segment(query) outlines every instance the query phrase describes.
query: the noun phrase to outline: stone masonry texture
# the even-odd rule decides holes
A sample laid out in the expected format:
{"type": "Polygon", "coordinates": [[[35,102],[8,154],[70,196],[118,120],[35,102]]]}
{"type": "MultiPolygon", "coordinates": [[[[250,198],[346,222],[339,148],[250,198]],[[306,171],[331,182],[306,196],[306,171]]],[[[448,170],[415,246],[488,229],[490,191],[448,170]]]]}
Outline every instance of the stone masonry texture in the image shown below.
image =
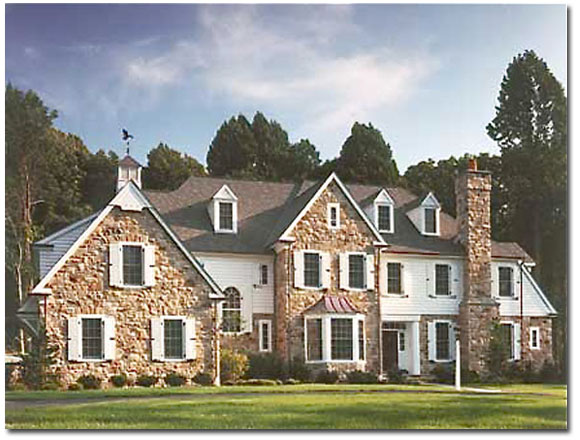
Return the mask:
{"type": "Polygon", "coordinates": [[[190,379],[200,370],[215,375],[213,366],[214,328],[214,312],[213,301],[209,299],[210,288],[201,276],[191,265],[147,210],[140,212],[124,212],[116,207],[92,233],[57,273],[48,285],[53,293],[48,298],[46,322],[48,342],[57,348],[57,360],[54,370],[63,385],[71,384],[83,375],[92,374],[107,382],[112,375],[125,374],[134,379],[143,374],[163,376],[173,372],[183,375],[190,379]],[[75,362],[67,361],[67,318],[81,314],[100,314],[112,316],[116,319],[116,355],[113,361],[75,362]],[[108,244],[122,241],[141,242],[156,245],[156,273],[154,286],[128,289],[108,286],[108,244]],[[150,319],[163,315],[178,315],[196,318],[196,359],[191,361],[171,362],[152,362],[150,352],[150,319]]]}

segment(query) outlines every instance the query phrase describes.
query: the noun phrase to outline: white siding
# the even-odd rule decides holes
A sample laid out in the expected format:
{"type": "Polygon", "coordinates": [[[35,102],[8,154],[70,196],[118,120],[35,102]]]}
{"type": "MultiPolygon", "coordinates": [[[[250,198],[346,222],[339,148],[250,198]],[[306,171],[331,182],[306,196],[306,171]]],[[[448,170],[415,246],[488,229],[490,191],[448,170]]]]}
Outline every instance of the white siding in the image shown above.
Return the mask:
{"type": "Polygon", "coordinates": [[[88,227],[91,223],[95,216],[93,215],[74,224],[64,229],[64,233],[58,232],[53,234],[54,238],[48,237],[38,243],[42,245],[36,246],[38,258],[38,266],[41,279],[48,272],[67,251],[88,227]],[[43,246],[45,245],[53,245],[51,246],[43,246]]]}
{"type": "Polygon", "coordinates": [[[242,256],[229,254],[201,254],[195,253],[196,257],[203,263],[204,267],[216,282],[220,288],[224,289],[231,286],[237,288],[242,295],[243,301],[247,298],[251,301],[252,313],[273,313],[274,309],[274,287],[273,256],[249,255],[242,256]],[[268,285],[257,286],[256,274],[260,264],[266,264],[268,267],[268,285]]]}
{"type": "Polygon", "coordinates": [[[517,263],[512,261],[500,261],[496,260],[492,262],[492,269],[493,273],[492,280],[492,295],[496,297],[500,304],[500,316],[519,316],[521,311],[521,281],[523,278],[523,312],[524,316],[545,316],[549,314],[549,309],[542,299],[540,294],[526,275],[520,276],[520,269],[517,263]],[[498,266],[503,266],[512,267],[514,275],[514,286],[515,296],[512,298],[499,298],[498,285],[498,266]]]}
{"type": "Polygon", "coordinates": [[[391,254],[382,254],[380,260],[380,266],[379,270],[381,298],[381,315],[453,315],[458,314],[458,309],[463,293],[462,275],[463,271],[463,261],[459,259],[453,259],[426,257],[404,257],[391,254]],[[451,289],[453,294],[449,297],[434,297],[433,293],[434,277],[434,267],[436,263],[452,265],[451,289]],[[387,262],[397,262],[403,264],[404,296],[386,295],[387,279],[387,262]]]}

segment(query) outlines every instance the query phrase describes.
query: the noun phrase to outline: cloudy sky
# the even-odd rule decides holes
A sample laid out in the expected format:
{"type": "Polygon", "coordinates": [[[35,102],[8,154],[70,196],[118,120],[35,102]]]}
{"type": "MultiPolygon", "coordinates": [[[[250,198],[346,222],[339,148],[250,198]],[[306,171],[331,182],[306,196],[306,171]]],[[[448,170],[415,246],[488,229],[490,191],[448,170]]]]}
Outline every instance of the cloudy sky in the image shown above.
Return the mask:
{"type": "Polygon", "coordinates": [[[528,48],[537,51],[566,89],[567,74],[566,7],[562,5],[134,5],[55,5],[7,4],[6,9],[6,80],[19,88],[36,90],[48,106],[58,110],[57,128],[80,135],[91,150],[103,149],[124,152],[119,130],[125,126],[136,136],[131,153],[145,164],[147,151],[162,141],[205,162],[206,150],[221,122],[240,112],[250,117],[258,110],[283,124],[292,141],[307,137],[316,145],[324,159],[336,157],[354,122],[372,122],[389,142],[401,170],[428,157],[438,159],[470,152],[498,152],[485,133],[485,125],[492,119],[501,79],[512,57],[528,48]]]}

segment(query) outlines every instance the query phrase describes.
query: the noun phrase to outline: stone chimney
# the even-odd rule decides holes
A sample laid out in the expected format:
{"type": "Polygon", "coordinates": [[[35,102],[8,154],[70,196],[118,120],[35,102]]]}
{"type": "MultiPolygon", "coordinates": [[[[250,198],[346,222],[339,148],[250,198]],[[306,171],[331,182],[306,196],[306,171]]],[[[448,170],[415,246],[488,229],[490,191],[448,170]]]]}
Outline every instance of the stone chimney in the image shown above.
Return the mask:
{"type": "Polygon", "coordinates": [[[463,366],[471,370],[479,372],[485,368],[485,359],[491,330],[492,320],[499,316],[498,304],[492,297],[491,280],[491,174],[486,171],[478,171],[476,159],[469,159],[468,169],[456,178],[455,186],[457,219],[459,223],[458,234],[458,239],[465,251],[465,259],[463,275],[464,294],[459,312],[459,326],[463,366]]]}
{"type": "Polygon", "coordinates": [[[141,175],[142,167],[139,162],[138,162],[129,155],[127,154],[123,159],[119,161],[118,167],[117,186],[117,192],[119,192],[129,181],[133,181],[140,189],[142,188],[141,179],[141,175]]]}

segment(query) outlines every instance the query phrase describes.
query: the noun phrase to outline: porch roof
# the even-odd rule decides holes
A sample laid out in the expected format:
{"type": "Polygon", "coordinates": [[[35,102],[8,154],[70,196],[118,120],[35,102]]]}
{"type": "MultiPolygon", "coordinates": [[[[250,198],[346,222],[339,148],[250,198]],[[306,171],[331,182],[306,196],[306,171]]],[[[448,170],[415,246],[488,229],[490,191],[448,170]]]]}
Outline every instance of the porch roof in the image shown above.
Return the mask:
{"type": "Polygon", "coordinates": [[[305,311],[305,314],[322,313],[352,314],[360,313],[350,300],[346,297],[342,297],[331,295],[324,295],[319,301],[305,311]]]}

